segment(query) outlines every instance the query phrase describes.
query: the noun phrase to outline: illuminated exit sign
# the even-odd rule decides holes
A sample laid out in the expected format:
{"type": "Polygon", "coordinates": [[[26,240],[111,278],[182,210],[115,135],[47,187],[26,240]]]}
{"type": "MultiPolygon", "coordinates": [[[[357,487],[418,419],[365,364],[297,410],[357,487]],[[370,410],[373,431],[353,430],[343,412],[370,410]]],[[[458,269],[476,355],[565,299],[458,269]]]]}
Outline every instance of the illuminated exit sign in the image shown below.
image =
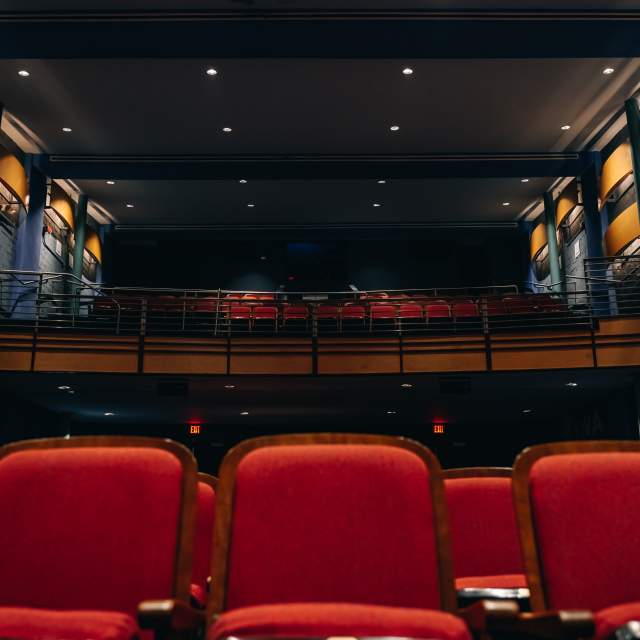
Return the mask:
{"type": "Polygon", "coordinates": [[[189,434],[192,435],[199,435],[201,432],[201,425],[199,424],[190,424],[192,425],[188,425],[189,434]]]}
{"type": "Polygon", "coordinates": [[[433,434],[445,434],[445,425],[442,423],[434,423],[433,426],[433,434]]]}

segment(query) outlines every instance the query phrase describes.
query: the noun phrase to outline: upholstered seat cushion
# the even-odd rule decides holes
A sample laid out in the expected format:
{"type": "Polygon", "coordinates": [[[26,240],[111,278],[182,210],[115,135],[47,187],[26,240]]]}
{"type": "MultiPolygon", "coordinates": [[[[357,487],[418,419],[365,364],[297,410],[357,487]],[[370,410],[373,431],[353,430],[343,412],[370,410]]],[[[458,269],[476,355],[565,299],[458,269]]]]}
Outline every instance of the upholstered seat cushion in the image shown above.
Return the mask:
{"type": "Polygon", "coordinates": [[[137,637],[139,632],[134,618],[122,613],[99,611],[57,611],[19,607],[0,607],[0,637],[29,640],[127,640],[137,637]]]}
{"type": "Polygon", "coordinates": [[[503,575],[464,577],[457,578],[455,583],[456,589],[471,588],[488,589],[492,588],[496,589],[527,588],[527,583],[525,575],[521,574],[505,574],[503,575]]]}
{"type": "Polygon", "coordinates": [[[605,608],[599,611],[595,614],[596,632],[595,636],[597,640],[604,640],[612,636],[616,629],[631,621],[635,621],[640,620],[640,602],[634,602],[605,608]]]}
{"type": "Polygon", "coordinates": [[[471,636],[464,622],[453,614],[431,610],[356,604],[332,603],[295,603],[278,605],[264,605],[239,608],[223,614],[209,631],[208,640],[216,640],[229,636],[383,636],[417,637],[426,639],[435,638],[442,640],[470,640],[471,636]]]}

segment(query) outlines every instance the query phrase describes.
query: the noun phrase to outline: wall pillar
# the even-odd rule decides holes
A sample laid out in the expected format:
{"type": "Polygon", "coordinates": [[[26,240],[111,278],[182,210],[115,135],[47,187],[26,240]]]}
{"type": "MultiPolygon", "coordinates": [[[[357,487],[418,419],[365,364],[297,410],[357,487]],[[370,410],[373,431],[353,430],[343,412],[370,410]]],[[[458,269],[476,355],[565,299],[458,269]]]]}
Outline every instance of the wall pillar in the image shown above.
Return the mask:
{"type": "Polygon", "coordinates": [[[562,283],[559,262],[559,252],[556,234],[556,211],[555,204],[552,193],[546,192],[544,196],[545,223],[547,235],[548,250],[550,270],[551,285],[551,289],[558,292],[562,290],[562,283]]]}
{"type": "Polygon", "coordinates": [[[80,282],[82,279],[82,273],[83,257],[86,235],[86,225],[87,213],[88,195],[80,193],[78,199],[75,211],[75,230],[74,228],[75,240],[73,266],[73,274],[80,282]]]}
{"type": "Polygon", "coordinates": [[[634,179],[634,183],[636,187],[636,201],[639,205],[638,209],[640,214],[640,107],[636,98],[629,98],[625,103],[625,108],[631,148],[632,156],[634,179]]]}

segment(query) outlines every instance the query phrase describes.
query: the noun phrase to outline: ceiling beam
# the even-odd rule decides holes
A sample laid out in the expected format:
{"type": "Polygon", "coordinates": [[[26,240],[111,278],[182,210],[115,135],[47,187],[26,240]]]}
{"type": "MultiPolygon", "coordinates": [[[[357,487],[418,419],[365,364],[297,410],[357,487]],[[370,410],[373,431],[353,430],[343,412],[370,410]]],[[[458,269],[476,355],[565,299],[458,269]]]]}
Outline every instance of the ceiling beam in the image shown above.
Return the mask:
{"type": "Polygon", "coordinates": [[[426,11],[379,12],[117,12],[70,13],[0,12],[0,58],[205,58],[210,59],[233,58],[475,58],[640,57],[640,11],[426,11]]]}
{"type": "Polygon", "coordinates": [[[549,177],[581,175],[592,160],[589,155],[577,153],[518,153],[514,154],[488,154],[364,156],[277,155],[263,156],[88,156],[44,155],[38,156],[38,167],[51,178],[71,179],[168,180],[233,180],[242,178],[255,180],[300,179],[308,180],[321,179],[413,179],[446,178],[549,177]]]}

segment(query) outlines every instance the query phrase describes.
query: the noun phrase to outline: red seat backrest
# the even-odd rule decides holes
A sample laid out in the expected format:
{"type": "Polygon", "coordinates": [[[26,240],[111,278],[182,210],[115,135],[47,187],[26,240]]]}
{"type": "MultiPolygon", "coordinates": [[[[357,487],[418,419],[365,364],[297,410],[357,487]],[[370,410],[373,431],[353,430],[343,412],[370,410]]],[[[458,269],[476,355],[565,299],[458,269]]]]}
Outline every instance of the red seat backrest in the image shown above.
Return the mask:
{"type": "Polygon", "coordinates": [[[457,317],[474,317],[479,315],[478,308],[477,304],[473,302],[455,302],[452,307],[453,315],[457,317]]]}
{"type": "Polygon", "coordinates": [[[192,543],[195,514],[196,478],[195,461],[186,448],[167,441],[138,438],[93,437],[89,438],[53,439],[9,445],[0,450],[0,508],[6,516],[0,528],[0,606],[24,606],[47,609],[120,611],[135,616],[138,604],[145,599],[187,598],[190,575],[185,553],[192,543]],[[176,549],[184,576],[177,586],[176,549]]]}
{"type": "Polygon", "coordinates": [[[237,449],[227,456],[221,468],[221,491],[228,490],[235,476],[235,495],[220,494],[220,505],[225,505],[219,529],[229,539],[217,541],[216,566],[227,558],[224,547],[229,548],[225,604],[224,584],[214,575],[214,583],[223,591],[215,593],[214,608],[230,608],[271,603],[311,602],[344,602],[441,609],[441,594],[438,555],[448,556],[446,544],[439,544],[434,524],[441,508],[434,503],[432,491],[442,491],[439,466],[434,457],[420,445],[396,445],[396,438],[319,434],[311,436],[285,436],[245,442],[242,456],[237,449]],[[279,441],[284,444],[268,446],[279,441]]]}
{"type": "Polygon", "coordinates": [[[447,303],[430,303],[425,306],[426,316],[432,318],[446,318],[451,316],[451,309],[447,303]]]}
{"type": "Polygon", "coordinates": [[[512,482],[510,477],[471,477],[447,478],[445,473],[445,484],[456,577],[472,577],[511,574],[523,574],[524,570],[513,501],[512,482]]]}
{"type": "Polygon", "coordinates": [[[393,305],[379,304],[380,305],[371,306],[370,311],[371,317],[374,319],[392,319],[396,317],[397,310],[393,305]]]}
{"type": "Polygon", "coordinates": [[[346,319],[364,319],[366,314],[364,306],[360,305],[352,304],[346,304],[342,309],[342,317],[346,319]]]}
{"type": "MultiPolygon", "coordinates": [[[[640,547],[637,542],[640,523],[636,506],[640,500],[640,442],[582,442],[531,447],[520,455],[513,470],[520,528],[533,534],[539,565],[544,595],[536,587],[537,580],[532,580],[532,604],[538,611],[545,599],[547,607],[597,610],[614,605],[637,601],[640,590],[640,574],[637,569],[640,558],[640,547]]],[[[529,562],[528,571],[534,571],[529,562]]]]}
{"type": "Polygon", "coordinates": [[[399,318],[422,318],[423,314],[423,309],[420,305],[416,304],[405,303],[400,305],[399,310],[399,318]]]}
{"type": "MultiPolygon", "coordinates": [[[[200,480],[198,484],[197,503],[197,512],[192,561],[192,581],[206,591],[207,585],[207,580],[210,575],[212,551],[213,547],[215,515],[216,495],[214,486],[216,481],[212,476],[207,476],[206,481],[200,480]]],[[[202,478],[205,474],[198,474],[202,478]]]]}
{"type": "Polygon", "coordinates": [[[316,310],[316,317],[319,319],[337,319],[339,311],[337,306],[327,305],[319,305],[316,310]]]}

